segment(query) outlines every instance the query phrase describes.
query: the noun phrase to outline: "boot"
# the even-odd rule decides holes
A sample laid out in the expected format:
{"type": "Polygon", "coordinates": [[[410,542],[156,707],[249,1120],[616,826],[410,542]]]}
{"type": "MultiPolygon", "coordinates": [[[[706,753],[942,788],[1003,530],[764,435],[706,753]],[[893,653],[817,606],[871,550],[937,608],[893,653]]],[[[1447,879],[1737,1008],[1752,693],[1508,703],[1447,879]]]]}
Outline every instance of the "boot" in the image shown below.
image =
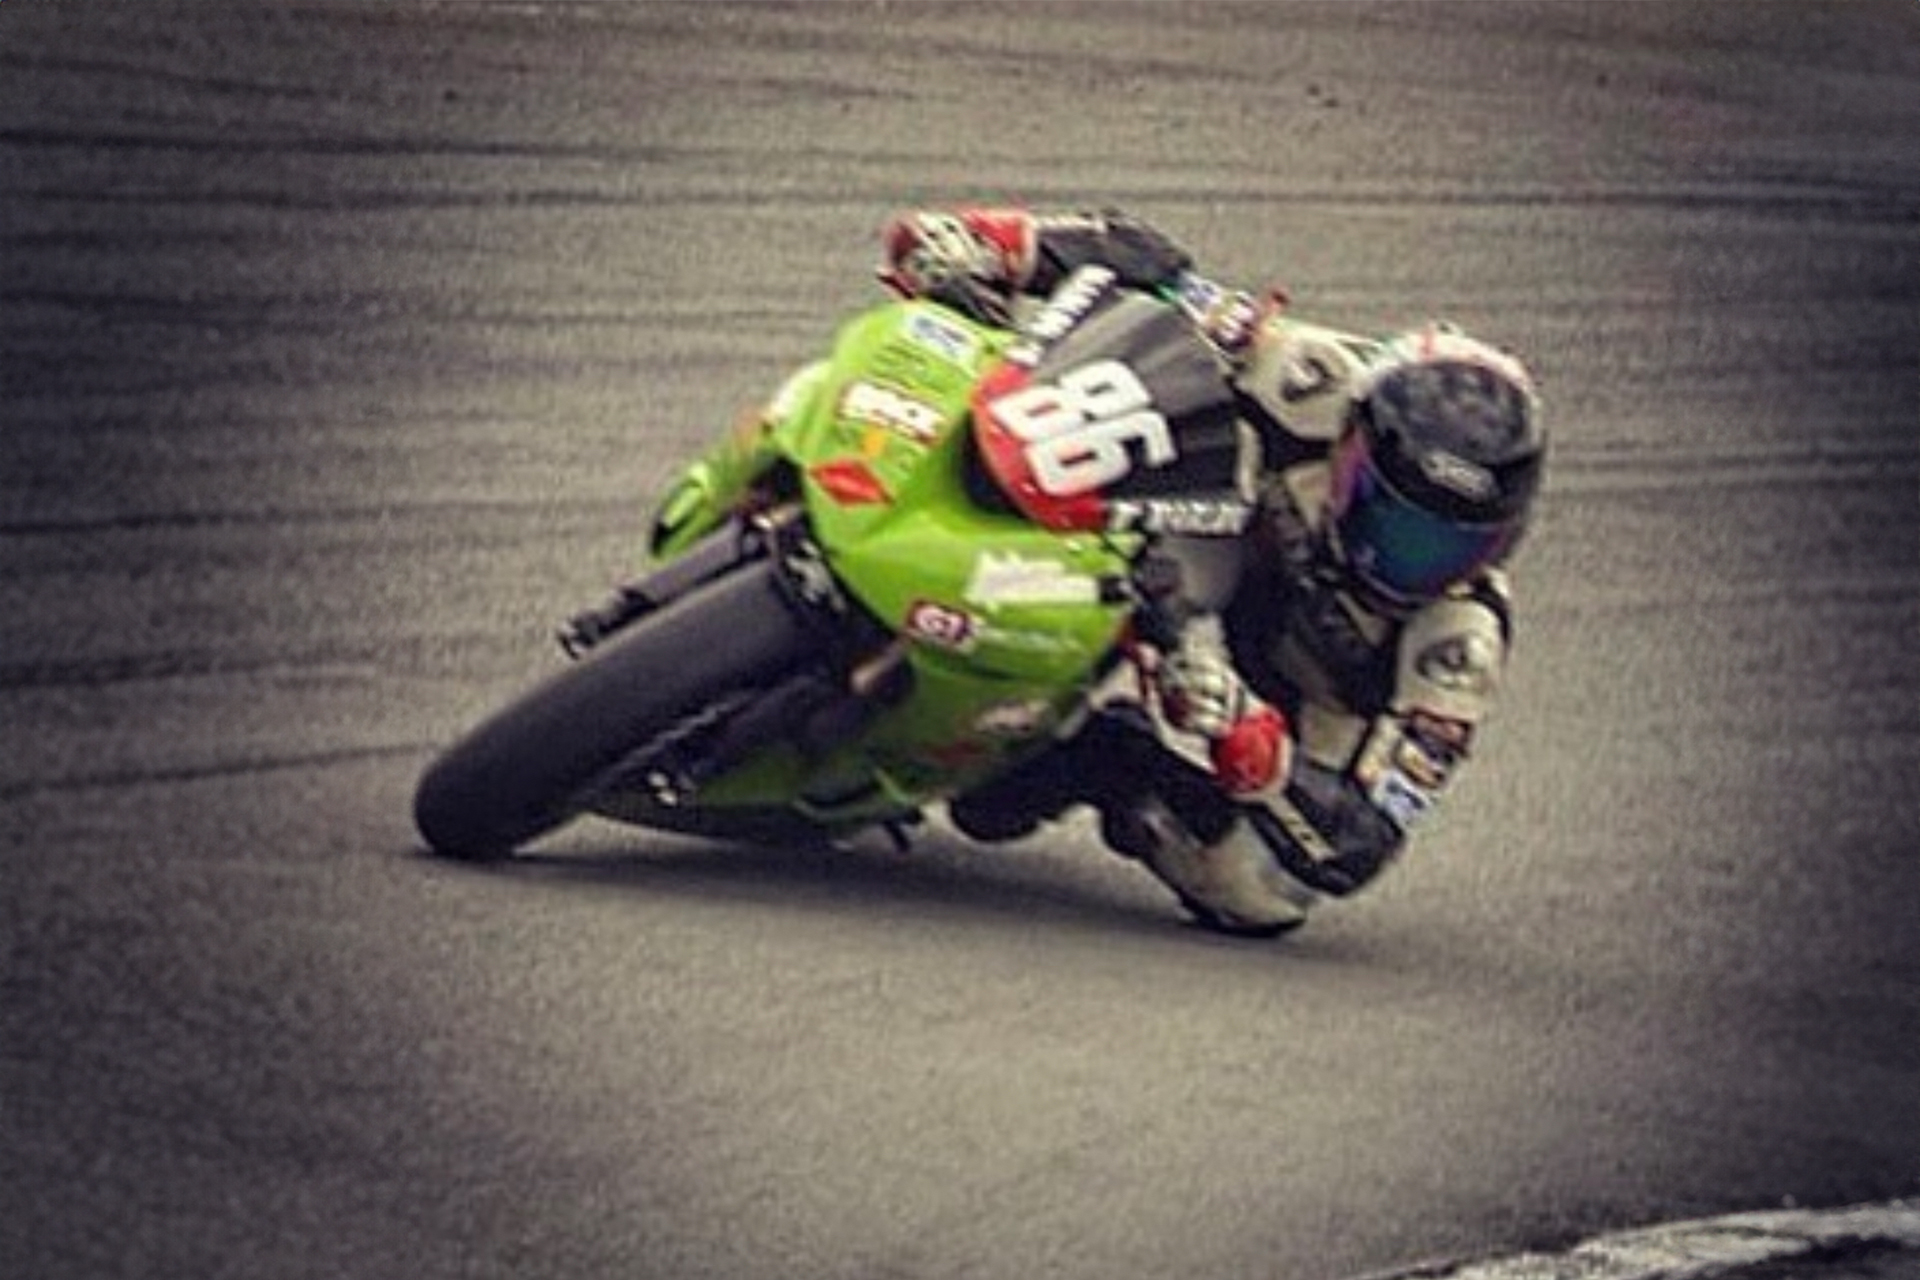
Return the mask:
{"type": "Polygon", "coordinates": [[[1007,842],[1030,836],[1044,822],[1060,818],[1071,806],[1085,798],[1083,788],[1075,784],[1069,758],[1072,753],[1064,743],[1014,770],[948,801],[948,816],[956,828],[975,842],[990,844],[1007,842]]]}

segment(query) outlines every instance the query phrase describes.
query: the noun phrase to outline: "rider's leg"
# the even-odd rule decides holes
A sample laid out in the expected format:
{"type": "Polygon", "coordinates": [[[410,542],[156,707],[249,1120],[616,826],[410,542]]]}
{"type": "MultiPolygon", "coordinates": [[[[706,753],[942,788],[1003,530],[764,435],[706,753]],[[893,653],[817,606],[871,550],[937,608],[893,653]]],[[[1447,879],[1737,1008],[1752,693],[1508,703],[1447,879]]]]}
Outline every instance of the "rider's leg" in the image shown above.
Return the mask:
{"type": "Polygon", "coordinates": [[[1138,859],[1175,893],[1180,902],[1200,923],[1223,932],[1254,937],[1271,937],[1299,927],[1319,895],[1281,868],[1249,822],[1237,818],[1217,840],[1205,841],[1194,834],[1159,796],[1146,796],[1134,802],[1124,817],[1104,816],[1103,829],[1109,843],[1119,852],[1138,859]]]}
{"type": "Polygon", "coordinates": [[[1153,757],[1137,754],[1129,771],[1129,785],[1109,794],[1100,805],[1102,837],[1117,852],[1141,862],[1163,882],[1200,923],[1228,933],[1269,937],[1299,926],[1320,895],[1284,870],[1237,804],[1226,797],[1210,774],[1151,739],[1153,757]]]}
{"type": "Polygon", "coordinates": [[[1124,701],[1096,710],[1076,732],[1015,769],[951,800],[948,815],[961,832],[982,843],[995,843],[1029,836],[1041,823],[1057,819],[1079,803],[1102,808],[1134,783],[1142,766],[1163,753],[1143,709],[1124,701]]]}

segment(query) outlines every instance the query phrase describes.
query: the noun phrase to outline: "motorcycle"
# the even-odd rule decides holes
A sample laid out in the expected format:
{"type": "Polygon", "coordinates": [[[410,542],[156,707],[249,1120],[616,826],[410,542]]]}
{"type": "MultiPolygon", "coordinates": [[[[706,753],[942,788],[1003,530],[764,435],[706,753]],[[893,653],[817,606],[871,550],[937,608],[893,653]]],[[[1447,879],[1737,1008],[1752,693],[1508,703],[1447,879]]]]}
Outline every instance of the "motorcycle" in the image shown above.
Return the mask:
{"type": "Polygon", "coordinates": [[[1143,570],[1155,534],[1237,535],[1250,519],[1251,450],[1220,360],[1175,290],[1161,296],[1122,288],[1109,270],[1083,267],[1018,324],[991,322],[940,301],[892,300],[853,318],[773,420],[765,444],[772,459],[747,501],[700,513],[710,533],[660,551],[652,573],[626,588],[582,655],[446,748],[419,779],[413,816],[432,851],[471,860],[503,857],[581,815],[717,839],[815,842],[876,828],[900,835],[930,807],[985,782],[1044,750],[1088,713],[1093,692],[1129,658],[1134,620],[1153,587],[1143,570]]]}

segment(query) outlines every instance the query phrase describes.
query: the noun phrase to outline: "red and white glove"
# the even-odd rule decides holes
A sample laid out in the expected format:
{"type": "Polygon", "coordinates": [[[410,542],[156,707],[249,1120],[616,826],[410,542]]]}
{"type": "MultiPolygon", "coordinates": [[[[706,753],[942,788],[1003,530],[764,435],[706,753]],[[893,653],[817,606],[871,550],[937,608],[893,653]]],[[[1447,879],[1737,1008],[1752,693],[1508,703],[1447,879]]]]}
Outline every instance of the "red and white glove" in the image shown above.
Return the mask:
{"type": "Polygon", "coordinates": [[[986,287],[1003,296],[1021,287],[1030,278],[1037,251],[1037,225],[1034,216],[1020,209],[964,209],[955,212],[917,211],[895,216],[882,233],[884,260],[877,273],[881,281],[901,296],[938,298],[955,288],[986,287]]]}
{"type": "Polygon", "coordinates": [[[1163,660],[1153,674],[1164,719],[1176,729],[1206,738],[1216,779],[1228,794],[1240,799],[1284,786],[1291,764],[1292,745],[1285,716],[1250,692],[1224,656],[1182,649],[1163,660]]]}

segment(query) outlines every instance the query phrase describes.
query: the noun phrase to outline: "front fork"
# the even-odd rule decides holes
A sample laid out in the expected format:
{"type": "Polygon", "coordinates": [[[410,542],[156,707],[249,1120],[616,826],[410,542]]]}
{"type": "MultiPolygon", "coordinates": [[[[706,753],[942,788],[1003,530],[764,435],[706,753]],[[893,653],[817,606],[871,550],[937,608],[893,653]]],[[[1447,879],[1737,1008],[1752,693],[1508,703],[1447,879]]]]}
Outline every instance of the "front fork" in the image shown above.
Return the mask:
{"type": "Polygon", "coordinates": [[[611,636],[684,595],[748,562],[770,557],[779,563],[778,581],[794,611],[817,625],[821,641],[817,653],[765,688],[737,691],[661,736],[622,771],[630,776],[636,764],[655,800],[670,805],[687,803],[704,784],[740,765],[770,741],[790,740],[808,754],[822,754],[856,737],[878,712],[902,699],[910,688],[909,645],[848,600],[805,528],[800,504],[790,503],[735,520],[641,579],[619,586],[610,601],[567,619],[556,637],[569,656],[578,659],[611,636]]]}
{"type": "Polygon", "coordinates": [[[784,544],[798,542],[812,545],[797,536],[802,511],[795,503],[735,519],[643,577],[616,587],[612,596],[599,605],[571,616],[557,630],[555,638],[568,656],[576,660],[614,634],[679,597],[749,561],[774,553],[784,544]]]}

